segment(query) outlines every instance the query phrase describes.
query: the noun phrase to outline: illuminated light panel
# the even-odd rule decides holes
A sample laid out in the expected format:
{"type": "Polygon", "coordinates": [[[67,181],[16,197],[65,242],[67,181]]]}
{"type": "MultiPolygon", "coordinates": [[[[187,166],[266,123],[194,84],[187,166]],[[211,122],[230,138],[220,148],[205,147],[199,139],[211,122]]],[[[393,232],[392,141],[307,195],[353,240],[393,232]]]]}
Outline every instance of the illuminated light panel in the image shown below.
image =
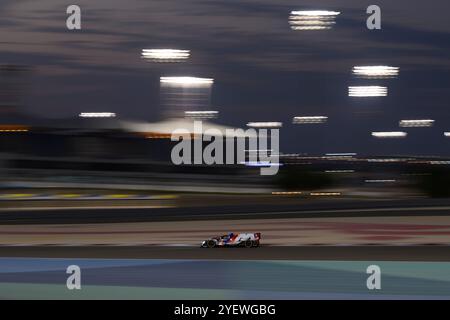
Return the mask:
{"type": "Polygon", "coordinates": [[[142,58],[147,59],[158,62],[176,62],[188,59],[190,56],[190,50],[167,49],[142,49],[142,58]]]}
{"type": "Polygon", "coordinates": [[[405,132],[372,132],[371,136],[378,138],[403,138],[407,136],[407,133],[405,132]]]}
{"type": "Polygon", "coordinates": [[[311,192],[310,195],[313,196],[339,196],[342,194],[339,192],[311,192]]]}
{"type": "Polygon", "coordinates": [[[402,120],[399,122],[399,126],[402,127],[432,127],[435,121],[430,119],[425,119],[423,120],[402,120]]]}
{"type": "Polygon", "coordinates": [[[341,13],[336,11],[320,10],[308,10],[306,11],[291,11],[292,16],[293,15],[306,16],[315,16],[313,17],[322,16],[336,16],[340,14],[341,13]]]}
{"type": "Polygon", "coordinates": [[[285,192],[272,192],[272,195],[299,195],[303,194],[302,192],[298,191],[287,191],[285,192]]]}
{"type": "Polygon", "coordinates": [[[250,122],[246,124],[248,125],[246,126],[253,128],[277,128],[282,127],[282,122],[250,122]]]}
{"type": "Polygon", "coordinates": [[[341,159],[353,159],[353,156],[349,155],[345,156],[324,156],[320,158],[323,159],[332,160],[341,159]]]}
{"type": "Polygon", "coordinates": [[[450,137],[450,132],[444,132],[444,136],[446,137],[450,137]]]}
{"type": "Polygon", "coordinates": [[[218,111],[185,111],[185,117],[197,119],[208,119],[217,118],[219,113],[218,111]]]}
{"type": "Polygon", "coordinates": [[[381,163],[382,161],[382,163],[389,162],[391,163],[396,162],[402,162],[408,160],[408,159],[389,158],[385,158],[383,159],[369,159],[366,161],[371,162],[377,162],[381,163]]]}
{"type": "Polygon", "coordinates": [[[168,84],[186,86],[208,86],[213,84],[214,83],[214,79],[206,78],[190,77],[186,76],[187,77],[161,77],[159,81],[163,84],[168,84]]]}
{"type": "Polygon", "coordinates": [[[30,131],[26,129],[19,129],[15,130],[7,129],[0,129],[0,132],[26,132],[30,131]]]}
{"type": "Polygon", "coordinates": [[[109,118],[116,117],[116,114],[111,112],[92,112],[94,113],[88,112],[84,112],[79,114],[79,117],[86,118],[109,118]]]}
{"type": "Polygon", "coordinates": [[[378,97],[387,96],[388,94],[388,89],[387,87],[379,86],[349,86],[348,89],[348,96],[353,97],[378,97]]]}
{"type": "Polygon", "coordinates": [[[324,155],[329,156],[341,156],[346,157],[351,156],[349,157],[354,156],[355,156],[358,154],[356,153],[327,153],[324,155]]]}
{"type": "Polygon", "coordinates": [[[397,181],[394,179],[374,179],[372,180],[365,180],[366,183],[392,183],[397,181]]]}
{"type": "Polygon", "coordinates": [[[292,30],[327,30],[332,28],[335,23],[335,18],[341,13],[336,11],[330,11],[313,10],[309,11],[291,11],[289,18],[289,23],[292,30]]]}
{"type": "Polygon", "coordinates": [[[243,164],[247,166],[254,167],[264,167],[269,166],[271,167],[276,166],[280,167],[283,165],[280,163],[275,163],[267,161],[258,161],[244,161],[239,164],[243,164]]]}
{"type": "Polygon", "coordinates": [[[329,173],[353,173],[356,171],[352,170],[327,170],[324,172],[329,173]]]}
{"type": "Polygon", "coordinates": [[[303,117],[294,117],[293,120],[293,124],[316,124],[325,123],[328,119],[328,117],[324,116],[305,116],[303,117]]]}
{"type": "Polygon", "coordinates": [[[299,26],[293,25],[295,26],[291,26],[291,29],[295,31],[304,30],[302,31],[311,30],[326,30],[331,29],[330,27],[320,26],[299,26]]]}
{"type": "Polygon", "coordinates": [[[399,73],[399,69],[398,67],[386,66],[378,65],[380,66],[354,66],[352,70],[352,71],[355,76],[367,78],[388,78],[397,77],[399,73]]]}
{"type": "Polygon", "coordinates": [[[432,165],[449,165],[450,163],[450,161],[430,161],[429,163],[432,165]]]}

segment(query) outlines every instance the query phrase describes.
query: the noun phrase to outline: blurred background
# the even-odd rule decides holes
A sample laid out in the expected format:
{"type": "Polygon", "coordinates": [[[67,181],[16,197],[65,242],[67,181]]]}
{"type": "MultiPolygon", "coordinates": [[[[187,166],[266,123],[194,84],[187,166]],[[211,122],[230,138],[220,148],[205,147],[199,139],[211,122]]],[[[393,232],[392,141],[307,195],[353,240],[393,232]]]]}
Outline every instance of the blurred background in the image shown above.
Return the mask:
{"type": "Polygon", "coordinates": [[[2,199],[24,201],[29,198],[62,197],[61,193],[91,197],[114,194],[149,196],[156,192],[243,193],[273,196],[289,196],[277,192],[294,191],[291,196],[311,197],[317,191],[323,191],[320,196],[347,197],[445,197],[449,195],[448,110],[449,93],[448,26],[444,21],[446,1],[411,5],[409,1],[379,3],[382,14],[382,30],[367,30],[365,3],[350,1],[305,2],[300,5],[287,1],[211,2],[192,1],[188,4],[177,1],[134,2],[129,4],[107,1],[80,1],[82,29],[72,31],[65,29],[65,6],[58,1],[45,0],[38,3],[5,1],[1,5],[4,22],[0,30],[0,155],[2,199]],[[191,126],[192,120],[204,120],[210,128],[276,128],[280,130],[280,173],[273,177],[260,177],[258,167],[243,164],[175,166],[170,161],[170,133],[177,128],[191,126]]]}
{"type": "MultiPolygon", "coordinates": [[[[445,0],[421,1],[417,0],[377,1],[381,14],[381,30],[369,30],[366,25],[368,1],[344,0],[247,0],[128,0],[77,0],[81,13],[81,30],[67,30],[67,2],[56,0],[4,0],[0,1],[0,287],[0,298],[146,298],[233,299],[372,298],[366,289],[366,265],[377,262],[388,272],[381,297],[449,298],[450,224],[450,47],[449,2],[445,0]],[[191,129],[197,119],[205,129],[279,130],[280,145],[244,145],[245,160],[229,164],[174,164],[170,155],[176,143],[169,138],[176,129],[191,129]],[[230,232],[262,232],[261,248],[246,250],[203,250],[198,247],[203,240],[230,232]],[[80,296],[64,289],[67,263],[80,264],[87,276],[80,296]],[[266,153],[276,156],[277,175],[261,175],[266,153]]],[[[189,144],[204,138],[190,130],[189,144]]]]}

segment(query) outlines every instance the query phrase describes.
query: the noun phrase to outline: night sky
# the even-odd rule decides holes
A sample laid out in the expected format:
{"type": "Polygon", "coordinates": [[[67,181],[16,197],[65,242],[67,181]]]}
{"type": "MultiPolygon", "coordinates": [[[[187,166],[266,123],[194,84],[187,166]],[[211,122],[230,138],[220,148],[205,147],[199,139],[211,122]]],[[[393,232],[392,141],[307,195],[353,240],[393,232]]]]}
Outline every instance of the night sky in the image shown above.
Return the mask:
{"type": "Polygon", "coordinates": [[[76,117],[81,111],[116,112],[120,118],[154,122],[160,119],[159,76],[181,75],[214,78],[211,109],[220,111],[219,123],[243,128],[248,121],[281,121],[285,124],[280,133],[282,151],[315,154],[345,152],[368,154],[450,155],[450,139],[443,136],[443,131],[450,131],[450,2],[446,0],[345,1],[327,0],[297,1],[267,0],[77,0],[72,2],[57,0],[0,0],[0,64],[12,63],[32,66],[33,70],[23,112],[44,117],[76,117]],[[341,12],[333,29],[324,31],[292,31],[287,20],[291,10],[333,10],[341,12]],[[140,58],[142,48],[171,48],[192,50],[188,62],[178,64],[151,63],[140,58]],[[400,66],[400,75],[397,79],[367,80],[355,78],[350,72],[354,65],[381,65],[400,66]],[[346,96],[349,85],[380,85],[389,87],[388,97],[358,99],[346,96]],[[66,7],[75,3],[82,8],[82,31],[69,31],[66,27],[66,7]],[[375,3],[382,8],[382,30],[371,31],[366,28],[366,7],[375,3]],[[330,117],[326,125],[291,125],[292,117],[323,115],[330,117]],[[398,128],[399,119],[430,119],[437,120],[432,128],[398,128]],[[370,136],[371,131],[408,131],[407,139],[376,139],[370,136]]]}

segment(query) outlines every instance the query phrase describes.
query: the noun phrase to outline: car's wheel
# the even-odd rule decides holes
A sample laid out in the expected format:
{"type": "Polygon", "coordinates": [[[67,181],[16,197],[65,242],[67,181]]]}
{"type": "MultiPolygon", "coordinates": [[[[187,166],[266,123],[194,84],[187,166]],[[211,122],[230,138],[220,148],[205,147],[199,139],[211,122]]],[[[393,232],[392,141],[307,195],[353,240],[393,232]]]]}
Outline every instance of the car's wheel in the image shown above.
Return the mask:
{"type": "Polygon", "coordinates": [[[244,244],[245,247],[247,248],[251,248],[253,245],[253,241],[249,239],[247,239],[244,244]]]}
{"type": "Polygon", "coordinates": [[[207,242],[207,246],[208,248],[212,248],[216,246],[216,244],[214,240],[208,240],[207,242]]]}

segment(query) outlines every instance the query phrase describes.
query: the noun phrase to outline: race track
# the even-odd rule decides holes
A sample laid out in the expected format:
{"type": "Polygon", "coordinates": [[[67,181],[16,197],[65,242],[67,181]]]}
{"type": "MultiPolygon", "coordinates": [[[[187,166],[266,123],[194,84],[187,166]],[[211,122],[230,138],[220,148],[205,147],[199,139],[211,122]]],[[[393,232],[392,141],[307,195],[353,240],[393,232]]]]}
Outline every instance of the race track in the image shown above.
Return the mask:
{"type": "Polygon", "coordinates": [[[216,260],[228,260],[232,261],[243,260],[335,260],[368,261],[372,260],[383,261],[450,261],[450,246],[444,246],[350,246],[340,247],[330,246],[315,246],[285,247],[269,246],[249,249],[243,248],[218,248],[210,249],[194,247],[130,246],[84,246],[80,247],[70,246],[65,247],[55,246],[17,247],[0,247],[0,257],[70,258],[132,259],[216,260]]]}
{"type": "Polygon", "coordinates": [[[410,199],[412,200],[370,201],[328,201],[310,202],[306,201],[295,204],[283,204],[282,201],[276,204],[253,204],[187,207],[157,206],[134,206],[126,207],[125,203],[123,207],[87,207],[57,208],[47,207],[25,208],[18,207],[2,208],[0,212],[0,225],[13,224],[71,224],[137,222],[210,220],[247,219],[301,218],[328,217],[381,217],[404,216],[450,216],[450,201],[446,199],[441,200],[431,199],[410,199]]]}

